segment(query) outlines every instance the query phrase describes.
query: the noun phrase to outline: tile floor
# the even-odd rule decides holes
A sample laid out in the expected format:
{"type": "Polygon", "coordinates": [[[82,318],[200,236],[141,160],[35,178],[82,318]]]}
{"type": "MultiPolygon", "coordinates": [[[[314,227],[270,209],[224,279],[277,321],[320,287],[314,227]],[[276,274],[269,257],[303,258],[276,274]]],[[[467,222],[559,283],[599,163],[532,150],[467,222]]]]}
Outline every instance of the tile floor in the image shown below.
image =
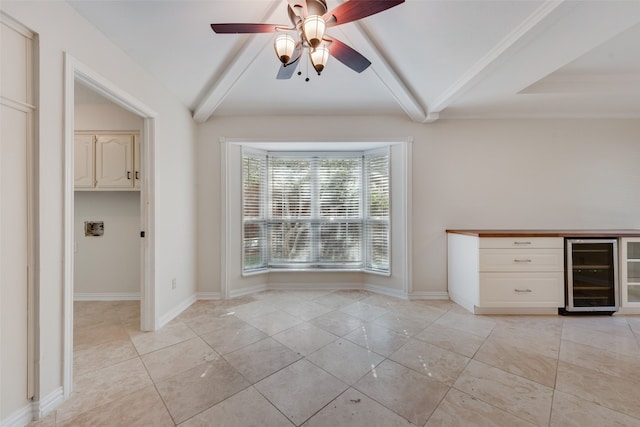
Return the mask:
{"type": "Polygon", "coordinates": [[[406,301],[362,291],[307,292],[297,291],[269,291],[229,301],[199,301],[156,333],[138,332],[139,314],[137,302],[76,302],[75,307],[74,358],[75,390],[70,399],[34,426],[309,426],[408,426],[640,426],[640,316],[474,316],[449,301],[406,301]]]}

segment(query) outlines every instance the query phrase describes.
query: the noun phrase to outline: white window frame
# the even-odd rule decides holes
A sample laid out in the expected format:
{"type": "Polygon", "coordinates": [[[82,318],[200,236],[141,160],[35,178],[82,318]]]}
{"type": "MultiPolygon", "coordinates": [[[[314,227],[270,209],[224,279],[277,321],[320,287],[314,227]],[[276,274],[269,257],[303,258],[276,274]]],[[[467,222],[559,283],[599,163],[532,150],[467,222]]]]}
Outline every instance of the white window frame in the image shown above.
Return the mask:
{"type": "MultiPolygon", "coordinates": [[[[361,151],[357,150],[349,151],[294,151],[269,151],[243,146],[242,151],[242,182],[240,187],[242,192],[241,246],[242,270],[242,275],[249,275],[272,272],[329,271],[336,271],[340,272],[351,271],[366,272],[386,276],[391,276],[391,206],[387,218],[379,218],[373,219],[369,217],[367,191],[368,186],[367,159],[383,155],[387,157],[388,165],[388,198],[391,205],[391,156],[389,145],[361,151]],[[292,158],[298,157],[307,159],[318,158],[358,158],[362,161],[360,185],[360,214],[358,219],[346,217],[344,222],[357,222],[361,224],[361,235],[360,242],[361,258],[358,263],[348,263],[343,267],[339,267],[335,264],[318,262],[317,256],[312,256],[311,262],[298,265],[291,263],[271,263],[271,259],[268,229],[269,223],[275,221],[282,224],[282,220],[269,218],[268,209],[270,205],[269,195],[268,160],[269,156],[292,158]],[[261,205],[260,209],[262,218],[250,221],[261,223],[264,230],[260,252],[262,261],[257,268],[248,268],[245,264],[245,225],[247,221],[244,217],[245,208],[244,203],[244,160],[247,155],[259,158],[264,158],[264,183],[261,187],[260,201],[261,205]],[[387,230],[387,268],[376,268],[371,261],[369,250],[371,236],[367,225],[373,222],[386,223],[387,230]]],[[[315,212],[308,221],[312,224],[318,224],[324,220],[315,212]]],[[[312,202],[312,210],[317,210],[318,204],[312,202]]],[[[320,244],[319,238],[311,238],[315,244],[320,244]]],[[[312,189],[312,200],[317,200],[313,194],[312,189]]]]}

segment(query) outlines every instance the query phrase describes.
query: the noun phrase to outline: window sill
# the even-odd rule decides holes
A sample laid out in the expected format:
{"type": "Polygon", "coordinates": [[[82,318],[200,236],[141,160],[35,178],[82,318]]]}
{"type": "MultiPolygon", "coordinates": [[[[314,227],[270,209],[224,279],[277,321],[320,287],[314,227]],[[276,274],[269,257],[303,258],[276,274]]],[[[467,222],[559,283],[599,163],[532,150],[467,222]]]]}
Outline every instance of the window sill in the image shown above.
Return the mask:
{"type": "Polygon", "coordinates": [[[391,273],[387,272],[363,269],[361,268],[345,269],[323,268],[266,268],[261,270],[245,271],[242,272],[242,277],[248,277],[262,274],[273,273],[360,273],[371,274],[381,276],[390,277],[391,273]]]}

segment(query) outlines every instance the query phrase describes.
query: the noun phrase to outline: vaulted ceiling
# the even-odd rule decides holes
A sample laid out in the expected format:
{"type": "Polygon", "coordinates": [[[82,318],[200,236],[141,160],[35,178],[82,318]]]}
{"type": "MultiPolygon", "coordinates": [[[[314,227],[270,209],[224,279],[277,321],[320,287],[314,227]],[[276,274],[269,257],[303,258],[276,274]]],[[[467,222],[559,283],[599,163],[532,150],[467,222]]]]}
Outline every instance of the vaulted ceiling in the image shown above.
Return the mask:
{"type": "MultiPolygon", "coordinates": [[[[359,75],[331,57],[321,76],[317,76],[307,60],[300,61],[301,76],[294,75],[290,80],[276,80],[279,63],[273,48],[274,34],[239,35],[213,33],[210,23],[241,22],[289,24],[286,0],[168,0],[156,1],[80,0],[68,2],[83,16],[161,82],[192,111],[196,120],[205,121],[214,116],[245,115],[406,115],[415,122],[429,122],[440,118],[536,117],[640,117],[640,0],[553,1],[531,0],[411,0],[376,15],[329,29],[329,34],[356,49],[373,63],[359,75]]],[[[327,0],[329,10],[343,1],[327,0]]]]}

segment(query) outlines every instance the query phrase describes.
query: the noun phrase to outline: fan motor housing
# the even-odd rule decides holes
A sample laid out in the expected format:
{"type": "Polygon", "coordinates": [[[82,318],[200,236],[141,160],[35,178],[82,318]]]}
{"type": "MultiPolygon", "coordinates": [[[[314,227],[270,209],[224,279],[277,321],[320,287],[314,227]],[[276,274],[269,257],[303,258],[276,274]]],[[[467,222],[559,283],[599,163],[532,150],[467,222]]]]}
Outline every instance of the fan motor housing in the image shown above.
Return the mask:
{"type": "MultiPolygon", "coordinates": [[[[308,16],[315,15],[321,16],[326,13],[328,9],[325,0],[306,0],[308,15],[308,16]]],[[[296,13],[292,9],[290,4],[287,9],[288,15],[292,23],[296,26],[300,19],[296,13]]],[[[305,0],[300,0],[301,2],[305,0]]]]}

